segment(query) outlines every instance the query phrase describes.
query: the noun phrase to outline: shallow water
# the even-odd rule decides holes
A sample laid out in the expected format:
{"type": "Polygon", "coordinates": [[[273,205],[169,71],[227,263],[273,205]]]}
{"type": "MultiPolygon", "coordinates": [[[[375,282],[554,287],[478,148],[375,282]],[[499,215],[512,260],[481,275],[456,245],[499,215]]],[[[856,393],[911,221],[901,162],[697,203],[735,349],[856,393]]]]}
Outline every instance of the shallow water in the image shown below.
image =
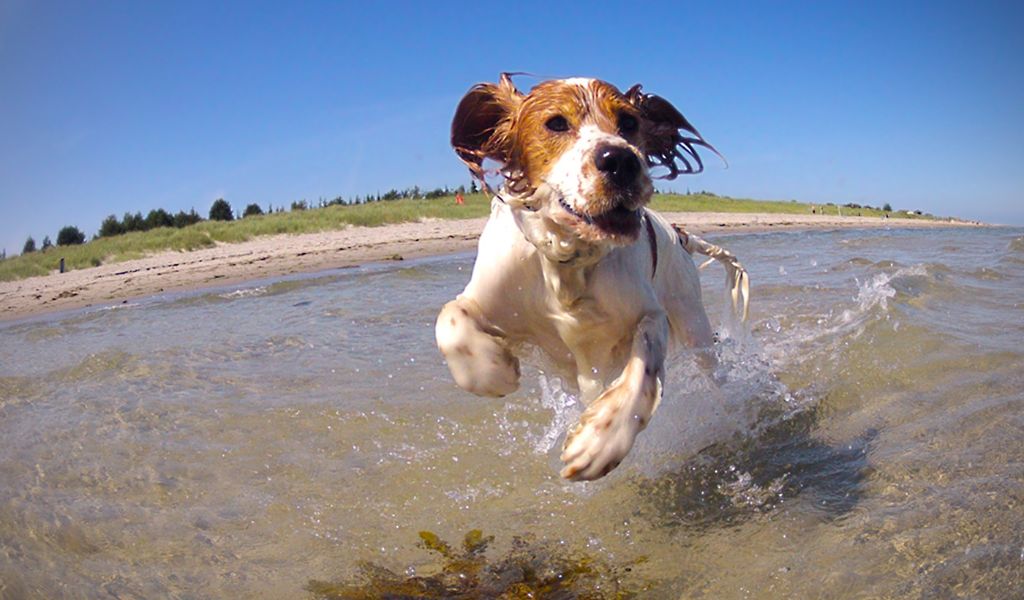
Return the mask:
{"type": "MultiPolygon", "coordinates": [[[[717,238],[747,265],[754,283],[750,333],[722,328],[720,385],[707,379],[684,350],[673,355],[664,402],[628,459],[609,478],[593,484],[569,484],[557,478],[557,453],[565,428],[580,411],[571,392],[535,355],[525,368],[522,389],[505,400],[478,399],[456,388],[433,344],[433,317],[469,280],[471,255],[340,271],[86,311],[0,327],[0,597],[305,597],[312,581],[366,583],[378,566],[408,577],[437,573],[440,559],[420,542],[421,529],[455,542],[473,528],[495,537],[485,554],[495,567],[511,549],[594,565],[588,597],[713,598],[816,597],[836,598],[1021,598],[1024,584],[1024,231],[1009,229],[948,230],[779,233],[717,238]]],[[[702,275],[711,317],[722,315],[721,272],[712,267],[702,275]]]]}

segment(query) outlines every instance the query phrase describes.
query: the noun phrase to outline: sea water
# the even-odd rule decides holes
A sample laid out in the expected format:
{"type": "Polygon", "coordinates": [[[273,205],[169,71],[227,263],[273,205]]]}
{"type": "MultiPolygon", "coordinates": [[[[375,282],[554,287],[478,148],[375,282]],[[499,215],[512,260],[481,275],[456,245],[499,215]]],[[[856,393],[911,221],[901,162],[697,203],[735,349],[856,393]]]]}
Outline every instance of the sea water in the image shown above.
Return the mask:
{"type": "Polygon", "coordinates": [[[708,312],[719,331],[719,370],[710,378],[683,348],[670,355],[664,401],[630,455],[611,476],[591,484],[568,483],[557,477],[560,441],[581,410],[572,385],[547,369],[542,354],[528,353],[520,389],[505,399],[477,398],[456,388],[432,340],[435,314],[469,281],[472,254],[334,271],[77,311],[0,326],[0,596],[7,598],[304,597],[324,593],[323,581],[370,590],[376,577],[420,582],[451,567],[438,549],[478,529],[489,544],[475,559],[491,577],[511,577],[510,552],[543,564],[578,564],[588,580],[585,595],[559,571],[563,597],[737,598],[1022,597],[1024,586],[1024,230],[1001,228],[927,230],[829,231],[710,236],[737,254],[751,274],[753,297],[748,328],[732,327],[725,317],[722,271],[715,264],[701,274],[708,312]]]}

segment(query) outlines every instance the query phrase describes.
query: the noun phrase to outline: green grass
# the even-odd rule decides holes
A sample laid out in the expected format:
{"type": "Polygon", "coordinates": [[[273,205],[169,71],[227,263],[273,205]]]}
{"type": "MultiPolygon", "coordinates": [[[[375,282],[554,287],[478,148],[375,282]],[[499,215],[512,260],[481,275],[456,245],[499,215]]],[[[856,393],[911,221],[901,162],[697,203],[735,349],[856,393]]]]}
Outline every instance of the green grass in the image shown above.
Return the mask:
{"type": "MultiPolygon", "coordinates": [[[[881,217],[887,213],[882,210],[871,208],[848,208],[844,206],[814,204],[791,201],[776,201],[737,199],[707,194],[680,195],[676,194],[658,194],[652,199],[651,208],[664,212],[707,212],[797,214],[805,215],[810,214],[813,206],[818,214],[850,216],[881,217]]],[[[935,219],[930,215],[907,214],[899,211],[893,211],[888,213],[893,218],[935,219]]]]}
{"type": "MultiPolygon", "coordinates": [[[[255,237],[280,234],[296,234],[335,230],[349,225],[372,226],[414,221],[426,218],[449,219],[483,217],[489,214],[490,200],[482,194],[465,195],[465,206],[456,205],[453,197],[424,200],[403,199],[348,206],[335,206],[250,217],[229,222],[206,221],[180,229],[163,228],[92,240],[84,245],[56,247],[0,261],[0,281],[10,281],[49,273],[58,269],[60,259],[64,257],[66,271],[138,258],[161,251],[186,251],[213,246],[217,243],[232,243],[245,241],[255,237]]],[[[811,204],[782,201],[758,201],[699,194],[692,195],[658,194],[650,205],[656,210],[670,212],[710,212],[811,214],[811,204]]],[[[842,207],[842,215],[882,216],[883,212],[875,209],[850,209],[842,207]]],[[[837,214],[837,206],[816,205],[820,213],[837,214]]],[[[889,215],[895,218],[908,218],[904,213],[894,212],[889,215]]],[[[932,218],[911,214],[909,218],[932,218]]]]}

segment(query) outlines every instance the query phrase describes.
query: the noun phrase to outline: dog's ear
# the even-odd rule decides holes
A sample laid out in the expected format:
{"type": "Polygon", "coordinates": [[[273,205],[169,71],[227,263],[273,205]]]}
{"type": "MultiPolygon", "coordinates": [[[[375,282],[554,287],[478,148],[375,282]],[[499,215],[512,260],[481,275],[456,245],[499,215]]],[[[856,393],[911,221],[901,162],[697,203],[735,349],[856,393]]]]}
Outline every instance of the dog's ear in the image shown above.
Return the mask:
{"type": "Polygon", "coordinates": [[[503,72],[498,84],[482,83],[472,87],[458,104],[451,126],[451,143],[457,155],[469,168],[473,175],[486,185],[482,164],[485,159],[490,159],[503,163],[508,163],[511,151],[511,120],[523,97],[513,84],[509,74],[503,72]]]}
{"type": "Polygon", "coordinates": [[[703,163],[694,146],[703,146],[725,161],[724,157],[706,141],[687,119],[669,102],[660,96],[643,93],[641,84],[636,84],[626,92],[625,97],[641,114],[641,131],[643,139],[643,150],[650,167],[665,167],[669,172],[660,178],[672,180],[680,173],[687,174],[698,173],[703,170],[703,163]]]}

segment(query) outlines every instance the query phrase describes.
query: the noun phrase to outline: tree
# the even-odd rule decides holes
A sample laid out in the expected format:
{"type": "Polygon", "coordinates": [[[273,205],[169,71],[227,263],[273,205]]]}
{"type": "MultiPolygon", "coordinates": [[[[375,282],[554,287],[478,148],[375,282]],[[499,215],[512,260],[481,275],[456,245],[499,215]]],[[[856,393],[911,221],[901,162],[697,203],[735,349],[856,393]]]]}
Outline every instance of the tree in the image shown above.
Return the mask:
{"type": "Polygon", "coordinates": [[[103,220],[98,233],[99,237],[109,237],[119,235],[125,233],[124,225],[119,221],[115,215],[111,214],[103,220]]]}
{"type": "Polygon", "coordinates": [[[882,209],[883,211],[888,212],[892,212],[892,209],[890,204],[889,203],[885,203],[882,209]]]}
{"type": "Polygon", "coordinates": [[[36,251],[36,242],[30,235],[26,241],[22,250],[22,254],[28,254],[36,251]]]}
{"type": "Polygon", "coordinates": [[[133,214],[126,212],[122,220],[122,227],[124,232],[143,231],[146,229],[144,220],[140,211],[133,214]]]}
{"type": "Polygon", "coordinates": [[[49,237],[48,236],[44,236],[44,237],[41,248],[44,251],[52,247],[53,245],[49,237]]]}
{"type": "Polygon", "coordinates": [[[252,203],[247,205],[245,209],[242,217],[257,216],[264,214],[261,208],[257,203],[252,203]]]}
{"type": "Polygon", "coordinates": [[[152,209],[148,214],[145,220],[146,230],[161,227],[172,227],[174,224],[174,220],[172,216],[163,209],[152,209]]]}
{"type": "Polygon", "coordinates": [[[306,200],[302,200],[298,201],[293,201],[291,205],[291,211],[302,211],[307,209],[308,207],[306,200]]]}
{"type": "Polygon", "coordinates": [[[209,216],[209,220],[226,221],[232,221],[234,218],[230,204],[222,198],[220,198],[214,201],[210,209],[209,216]]]}
{"type": "Polygon", "coordinates": [[[65,226],[58,232],[57,241],[58,246],[78,245],[84,243],[86,235],[74,226],[65,226]]]}
{"type": "Polygon", "coordinates": [[[199,222],[202,220],[193,207],[188,214],[183,211],[179,211],[174,217],[173,222],[175,227],[182,228],[199,222]]]}

